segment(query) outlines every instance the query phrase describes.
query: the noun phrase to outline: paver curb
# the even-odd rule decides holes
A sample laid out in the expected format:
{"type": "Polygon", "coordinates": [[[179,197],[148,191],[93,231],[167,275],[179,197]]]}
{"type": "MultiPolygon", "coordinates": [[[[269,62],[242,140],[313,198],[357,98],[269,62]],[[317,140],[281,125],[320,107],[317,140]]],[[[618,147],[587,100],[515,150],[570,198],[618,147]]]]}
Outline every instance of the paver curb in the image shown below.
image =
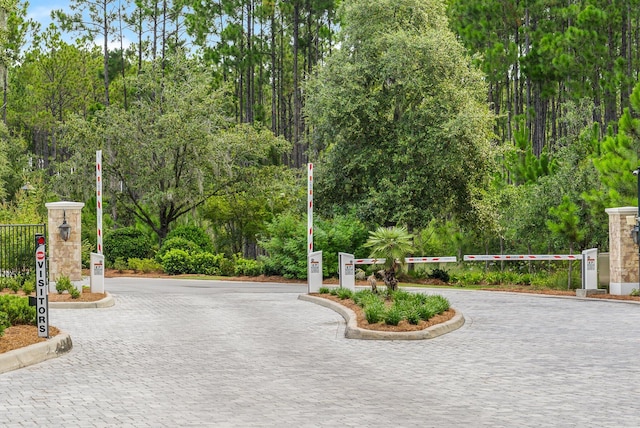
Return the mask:
{"type": "Polygon", "coordinates": [[[98,301],[90,302],[49,302],[49,308],[58,309],[82,309],[105,308],[114,306],[115,302],[112,296],[108,292],[106,297],[98,301]]]}
{"type": "Polygon", "coordinates": [[[41,342],[22,348],[0,354],[0,374],[42,362],[49,359],[58,357],[65,353],[69,352],[72,348],[72,342],[71,338],[67,333],[60,331],[59,334],[45,341],[41,342]]]}
{"type": "Polygon", "coordinates": [[[456,315],[451,319],[443,323],[435,325],[419,331],[399,332],[391,332],[368,330],[357,327],[357,318],[355,313],[351,309],[330,300],[306,294],[302,294],[297,297],[301,300],[311,302],[332,309],[342,315],[346,322],[345,337],[352,339],[375,340],[418,340],[431,339],[453,331],[464,325],[465,320],[461,312],[456,309],[456,315]]]}

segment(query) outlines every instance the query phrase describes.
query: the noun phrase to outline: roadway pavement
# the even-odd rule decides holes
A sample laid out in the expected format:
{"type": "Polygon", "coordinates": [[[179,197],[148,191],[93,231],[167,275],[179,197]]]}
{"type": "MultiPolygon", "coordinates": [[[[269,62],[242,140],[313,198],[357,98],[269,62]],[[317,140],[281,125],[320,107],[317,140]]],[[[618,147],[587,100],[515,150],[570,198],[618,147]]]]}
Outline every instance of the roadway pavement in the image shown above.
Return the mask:
{"type": "Polygon", "coordinates": [[[50,309],[50,323],[72,335],[73,349],[63,356],[0,375],[0,427],[508,427],[638,427],[640,395],[640,305],[606,301],[459,290],[437,290],[465,315],[466,323],[459,329],[434,339],[418,341],[384,341],[344,339],[345,320],[332,310],[297,299],[307,286],[162,279],[117,279],[106,279],[106,290],[114,296],[115,306],[101,309],[50,309]]]}

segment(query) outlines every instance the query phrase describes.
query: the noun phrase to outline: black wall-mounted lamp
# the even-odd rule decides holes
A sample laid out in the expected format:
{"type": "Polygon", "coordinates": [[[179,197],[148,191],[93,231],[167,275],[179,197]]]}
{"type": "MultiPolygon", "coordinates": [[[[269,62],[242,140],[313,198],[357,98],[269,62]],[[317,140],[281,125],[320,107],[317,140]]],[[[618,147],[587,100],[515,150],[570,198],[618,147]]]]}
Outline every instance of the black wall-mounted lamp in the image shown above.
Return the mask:
{"type": "Polygon", "coordinates": [[[70,236],[71,226],[67,223],[66,218],[66,210],[64,210],[63,213],[63,222],[62,224],[58,226],[60,236],[63,241],[67,241],[68,240],[70,236]]]}

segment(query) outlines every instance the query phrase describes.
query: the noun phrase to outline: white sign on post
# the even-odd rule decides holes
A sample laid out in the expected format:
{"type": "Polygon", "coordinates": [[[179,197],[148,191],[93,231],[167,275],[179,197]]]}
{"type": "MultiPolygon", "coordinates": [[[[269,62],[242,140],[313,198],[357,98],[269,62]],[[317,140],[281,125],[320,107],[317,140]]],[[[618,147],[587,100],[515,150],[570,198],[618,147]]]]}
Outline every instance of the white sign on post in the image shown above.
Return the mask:
{"type": "Polygon", "coordinates": [[[344,253],[338,253],[339,257],[339,279],[340,287],[347,288],[355,292],[355,268],[354,257],[352,254],[344,253]]]}
{"type": "Polygon", "coordinates": [[[318,293],[323,284],[323,276],[322,255],[322,251],[318,251],[309,253],[308,258],[308,293],[318,293]]]}
{"type": "Polygon", "coordinates": [[[90,258],[90,285],[92,293],[104,293],[104,255],[95,253],[91,253],[90,258]]]}
{"type": "Polygon", "coordinates": [[[595,248],[582,251],[582,289],[598,289],[598,273],[597,269],[598,249],[595,248]]]}
{"type": "Polygon", "coordinates": [[[46,256],[45,237],[41,234],[35,234],[36,250],[35,256],[36,262],[36,316],[38,337],[49,338],[48,310],[48,293],[47,284],[46,261],[46,256]]]}

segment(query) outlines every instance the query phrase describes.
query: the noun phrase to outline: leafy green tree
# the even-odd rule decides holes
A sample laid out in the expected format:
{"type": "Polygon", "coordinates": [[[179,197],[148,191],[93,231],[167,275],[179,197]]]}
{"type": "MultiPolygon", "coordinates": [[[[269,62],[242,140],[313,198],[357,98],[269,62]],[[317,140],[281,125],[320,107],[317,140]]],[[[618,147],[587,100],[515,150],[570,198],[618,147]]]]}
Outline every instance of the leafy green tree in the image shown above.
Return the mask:
{"type": "MultiPolygon", "coordinates": [[[[546,222],[547,227],[551,233],[565,240],[569,245],[569,253],[573,254],[574,247],[575,243],[583,239],[584,233],[580,226],[580,219],[578,213],[578,208],[576,204],[570,200],[569,196],[565,196],[559,206],[549,208],[549,214],[552,218],[546,222]]],[[[569,263],[568,288],[569,290],[571,287],[572,262],[569,263]]]]}
{"type": "Polygon", "coordinates": [[[370,232],[368,241],[363,245],[371,250],[370,257],[375,258],[385,258],[385,272],[383,278],[386,286],[393,291],[397,290],[398,282],[396,275],[400,266],[404,264],[404,260],[413,250],[413,235],[409,233],[405,227],[380,227],[374,231],[370,232]]]}
{"type": "Polygon", "coordinates": [[[410,0],[356,1],[343,2],[341,10],[341,49],[335,50],[306,87],[306,119],[312,128],[312,136],[315,150],[321,151],[317,165],[316,207],[355,209],[361,218],[374,224],[407,224],[410,228],[426,225],[432,217],[456,212],[462,219],[473,211],[473,201],[480,196],[478,190],[485,186],[492,165],[493,153],[490,143],[493,118],[483,100],[485,89],[482,76],[471,64],[454,35],[448,28],[442,2],[410,0]]]}
{"type": "Polygon", "coordinates": [[[632,172],[638,168],[640,145],[640,120],[637,116],[640,112],[640,84],[634,88],[631,98],[631,109],[625,109],[618,122],[618,130],[615,134],[610,127],[608,134],[602,141],[598,142],[597,133],[591,135],[592,142],[596,147],[593,152],[593,163],[597,171],[602,187],[585,192],[585,197],[589,203],[599,211],[609,207],[637,205],[637,179],[632,172]]]}
{"type": "Polygon", "coordinates": [[[71,0],[70,7],[72,13],[68,14],[61,10],[55,10],[52,14],[60,23],[63,29],[83,33],[86,41],[100,40],[102,48],[103,65],[102,72],[104,95],[104,105],[108,106],[110,102],[109,88],[110,82],[109,77],[109,54],[108,45],[116,33],[116,25],[121,18],[121,14],[123,10],[124,6],[121,2],[114,0],[100,0],[96,1],[76,0],[71,0]]]}
{"type": "Polygon", "coordinates": [[[259,235],[264,234],[266,226],[278,215],[298,207],[305,196],[305,190],[296,176],[296,171],[275,166],[261,168],[256,174],[250,187],[243,183],[227,188],[219,195],[208,199],[199,211],[201,217],[211,225],[214,233],[217,252],[225,253],[229,255],[241,253],[247,258],[255,259],[257,255],[257,244],[259,235]]]}
{"type": "Polygon", "coordinates": [[[514,148],[505,154],[505,163],[509,170],[509,180],[515,184],[535,183],[540,177],[551,174],[557,166],[557,160],[550,155],[548,150],[543,150],[539,156],[534,155],[532,147],[529,143],[529,133],[527,128],[522,123],[520,129],[516,130],[514,134],[515,144],[514,148]]]}
{"type": "Polygon", "coordinates": [[[171,57],[165,78],[158,67],[151,67],[139,75],[130,77],[129,87],[135,89],[136,99],[128,110],[113,105],[95,113],[95,119],[89,122],[77,119],[67,127],[66,146],[78,150],[71,161],[88,176],[94,173],[95,150],[108,141],[112,149],[104,153],[105,183],[110,182],[113,188],[121,187],[121,192],[116,191],[114,196],[120,208],[153,229],[160,241],[166,236],[173,222],[201,205],[208,199],[242,183],[250,187],[261,168],[273,164],[272,158],[279,159],[288,146],[285,141],[274,137],[270,132],[248,126],[232,126],[227,116],[226,103],[228,99],[224,90],[213,90],[210,76],[194,61],[178,55],[171,57]]]}
{"type": "MultiPolygon", "coordinates": [[[[260,245],[267,253],[265,260],[265,273],[269,275],[282,275],[288,278],[296,278],[303,279],[307,278],[307,272],[306,219],[302,216],[290,211],[277,216],[265,226],[265,231],[261,236],[260,245]]],[[[364,225],[356,218],[351,215],[337,216],[331,219],[324,219],[318,215],[314,222],[314,248],[323,251],[323,273],[325,277],[337,275],[338,257],[338,252],[349,252],[362,257],[366,250],[362,247],[367,238],[367,231],[364,225]]]]}

